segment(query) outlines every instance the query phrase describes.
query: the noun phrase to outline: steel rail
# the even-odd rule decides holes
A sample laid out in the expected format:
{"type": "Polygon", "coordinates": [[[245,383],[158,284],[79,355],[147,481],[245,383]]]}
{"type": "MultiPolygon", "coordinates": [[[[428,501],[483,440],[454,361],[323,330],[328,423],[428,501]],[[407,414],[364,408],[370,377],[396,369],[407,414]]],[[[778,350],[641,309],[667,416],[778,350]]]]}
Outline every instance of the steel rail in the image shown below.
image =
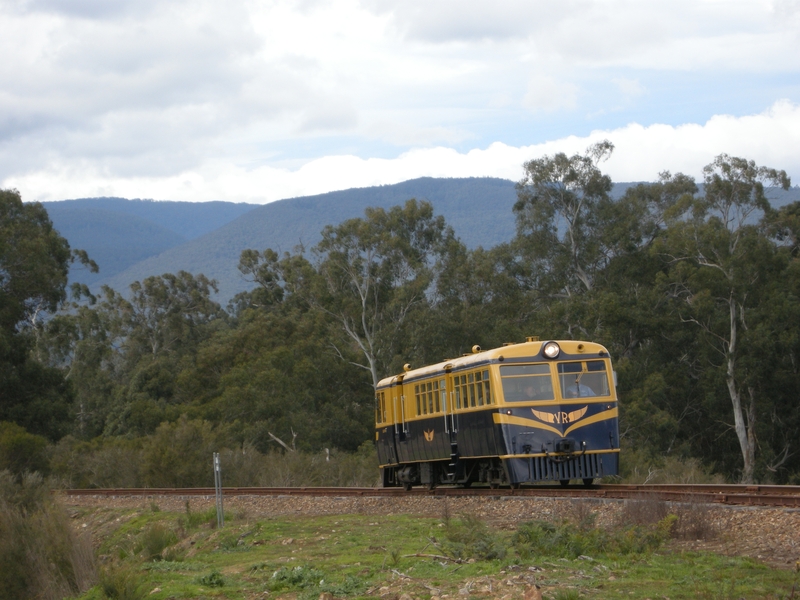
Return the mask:
{"type": "MultiPolygon", "coordinates": [[[[604,484],[586,488],[575,486],[566,487],[537,485],[517,489],[455,488],[444,487],[432,489],[416,488],[408,492],[400,488],[378,488],[282,487],[227,487],[222,489],[225,497],[254,496],[383,497],[399,498],[421,496],[462,497],[502,497],[591,498],[615,500],[640,500],[655,499],[674,502],[693,502],[722,504],[727,505],[800,508],[800,486],[703,484],[697,485],[669,484],[646,485],[636,484],[604,484]]],[[[157,496],[214,497],[214,489],[209,487],[197,488],[127,488],[105,489],[76,489],[62,490],[63,494],[71,496],[118,497],[137,496],[152,497],[157,496]]]]}

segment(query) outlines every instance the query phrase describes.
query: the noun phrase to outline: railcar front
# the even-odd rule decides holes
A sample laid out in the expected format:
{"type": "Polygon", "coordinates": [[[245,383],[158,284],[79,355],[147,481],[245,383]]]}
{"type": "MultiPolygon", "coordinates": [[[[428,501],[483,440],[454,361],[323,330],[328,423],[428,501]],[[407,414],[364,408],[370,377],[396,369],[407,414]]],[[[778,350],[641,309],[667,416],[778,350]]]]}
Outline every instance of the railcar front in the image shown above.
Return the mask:
{"type": "Polygon", "coordinates": [[[581,480],[588,486],[596,478],[619,473],[619,445],[618,404],[611,365],[607,350],[598,344],[574,341],[551,341],[534,348],[524,343],[508,349],[498,362],[498,375],[502,391],[499,409],[494,416],[505,451],[500,457],[509,483],[513,486],[525,482],[558,481],[565,485],[571,480],[581,480]]]}
{"type": "Polygon", "coordinates": [[[617,474],[619,445],[617,399],[609,357],[604,347],[590,342],[563,341],[542,343],[531,338],[527,342],[484,351],[475,345],[472,354],[413,370],[407,367],[403,373],[380,381],[376,393],[376,442],[384,486],[459,484],[466,486],[476,482],[514,487],[526,482],[581,480],[587,484],[597,477],[617,474]]]}

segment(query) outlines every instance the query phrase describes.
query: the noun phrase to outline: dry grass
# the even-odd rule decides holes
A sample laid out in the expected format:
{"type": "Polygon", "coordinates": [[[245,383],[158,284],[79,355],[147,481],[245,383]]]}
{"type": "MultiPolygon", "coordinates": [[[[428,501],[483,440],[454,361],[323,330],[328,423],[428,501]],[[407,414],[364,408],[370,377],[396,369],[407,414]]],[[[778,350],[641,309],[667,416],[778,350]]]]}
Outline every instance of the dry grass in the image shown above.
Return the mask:
{"type": "Polygon", "coordinates": [[[0,473],[0,570],[3,574],[4,585],[0,588],[0,599],[36,598],[43,600],[59,600],[85,591],[96,582],[96,568],[90,537],[86,535],[78,535],[72,530],[68,517],[62,508],[54,502],[47,487],[38,474],[26,474],[19,481],[7,470],[0,473]]]}

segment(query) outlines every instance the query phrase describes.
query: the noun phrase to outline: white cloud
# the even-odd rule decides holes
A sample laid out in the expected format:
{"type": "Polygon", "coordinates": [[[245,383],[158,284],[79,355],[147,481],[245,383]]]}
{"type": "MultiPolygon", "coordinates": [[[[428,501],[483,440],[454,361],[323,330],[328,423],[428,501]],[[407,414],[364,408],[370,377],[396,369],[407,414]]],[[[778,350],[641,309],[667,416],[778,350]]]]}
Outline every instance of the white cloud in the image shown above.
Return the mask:
{"type": "Polygon", "coordinates": [[[578,86],[568,82],[559,81],[553,77],[548,75],[532,76],[528,84],[528,88],[523,100],[523,105],[534,112],[539,111],[551,112],[557,110],[576,108],[579,90],[578,86]]]}
{"type": "MultiPolygon", "coordinates": [[[[692,127],[644,127],[641,140],[636,137],[637,126],[618,128],[627,122],[658,123],[702,122],[719,111],[746,114],[783,96],[800,103],[800,14],[796,0],[675,0],[666,4],[620,0],[567,0],[557,3],[540,0],[443,0],[433,3],[421,0],[229,0],[0,0],[0,125],[0,182],[13,182],[40,199],[105,193],[183,199],[271,199],[330,186],[366,185],[424,174],[499,173],[492,157],[514,154],[513,169],[539,146],[513,150],[519,144],[566,137],[600,128],[619,138],[669,145],[672,135],[684,140],[692,127]]],[[[707,138],[723,139],[727,131],[742,131],[744,119],[718,117],[699,127],[707,138]]],[[[690,156],[701,144],[680,151],[690,156]]],[[[734,135],[725,151],[740,141],[734,135]]],[[[634,156],[635,171],[644,159],[634,156]]]]}
{"type": "Polygon", "coordinates": [[[249,170],[219,161],[207,161],[202,167],[171,176],[119,178],[98,172],[90,163],[66,165],[7,179],[1,185],[20,189],[25,199],[45,200],[98,196],[144,197],[185,201],[222,200],[262,203],[284,198],[321,193],[334,190],[395,183],[422,176],[447,177],[491,176],[517,180],[522,176],[521,165],[527,160],[556,152],[581,153],[591,144],[608,138],[617,146],[614,155],[601,167],[616,181],[654,181],[661,171],[683,172],[700,179],[703,167],[722,152],[752,159],[759,164],[785,170],[800,179],[800,156],[794,150],[800,146],[800,106],[782,100],[763,113],[740,117],[725,115],[714,116],[704,124],[688,124],[675,127],[657,124],[646,126],[635,124],[609,131],[596,131],[585,137],[573,136],[530,146],[516,147],[497,142],[485,148],[461,152],[445,147],[415,149],[390,159],[363,159],[349,155],[322,157],[308,162],[294,170],[264,166],[249,170]]]}
{"type": "Polygon", "coordinates": [[[637,79],[631,79],[623,77],[612,78],[612,82],[616,85],[623,96],[627,98],[634,98],[640,96],[645,93],[645,89],[637,79]]]}

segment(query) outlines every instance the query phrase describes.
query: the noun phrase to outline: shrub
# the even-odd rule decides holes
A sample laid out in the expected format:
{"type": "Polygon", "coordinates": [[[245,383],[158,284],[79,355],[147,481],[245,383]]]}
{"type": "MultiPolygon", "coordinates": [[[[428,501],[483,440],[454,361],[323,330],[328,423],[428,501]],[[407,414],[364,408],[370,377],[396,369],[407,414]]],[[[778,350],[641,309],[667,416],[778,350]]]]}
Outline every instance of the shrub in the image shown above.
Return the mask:
{"type": "Polygon", "coordinates": [[[178,541],[176,533],[161,523],[153,523],[143,532],[141,542],[144,559],[153,561],[162,559],[162,555],[163,551],[178,541]]]}
{"type": "Polygon", "coordinates": [[[129,570],[122,568],[117,568],[104,571],[100,574],[100,586],[101,590],[107,598],[114,600],[143,600],[147,595],[136,575],[129,570]]]}
{"type": "Polygon", "coordinates": [[[282,567],[273,573],[270,579],[268,586],[270,591],[276,592],[288,590],[301,590],[316,587],[325,577],[324,573],[310,566],[298,566],[292,568],[282,567]]]}
{"type": "Polygon", "coordinates": [[[28,433],[26,429],[10,422],[0,422],[0,470],[7,470],[18,476],[25,472],[46,472],[48,465],[48,460],[46,454],[47,440],[43,437],[28,433]]]}
{"type": "Polygon", "coordinates": [[[463,559],[468,558],[474,558],[484,560],[500,559],[504,558],[507,552],[506,546],[498,535],[490,530],[486,524],[476,517],[466,514],[457,520],[451,519],[445,522],[444,533],[446,540],[442,546],[443,550],[455,558],[463,559]]]}
{"type": "Polygon", "coordinates": [[[71,529],[67,515],[53,500],[49,491],[38,474],[27,474],[18,481],[8,470],[0,472],[0,571],[4,583],[0,588],[0,600],[25,598],[58,599],[78,594],[88,589],[97,578],[91,541],[88,535],[78,536],[71,529]]]}
{"type": "Polygon", "coordinates": [[[604,530],[596,527],[582,528],[565,521],[559,524],[542,521],[535,521],[522,524],[513,537],[512,542],[521,558],[529,558],[533,556],[545,556],[574,559],[582,555],[635,554],[649,552],[661,546],[669,537],[677,519],[676,515],[669,515],[652,526],[633,525],[611,530],[604,530]]]}

